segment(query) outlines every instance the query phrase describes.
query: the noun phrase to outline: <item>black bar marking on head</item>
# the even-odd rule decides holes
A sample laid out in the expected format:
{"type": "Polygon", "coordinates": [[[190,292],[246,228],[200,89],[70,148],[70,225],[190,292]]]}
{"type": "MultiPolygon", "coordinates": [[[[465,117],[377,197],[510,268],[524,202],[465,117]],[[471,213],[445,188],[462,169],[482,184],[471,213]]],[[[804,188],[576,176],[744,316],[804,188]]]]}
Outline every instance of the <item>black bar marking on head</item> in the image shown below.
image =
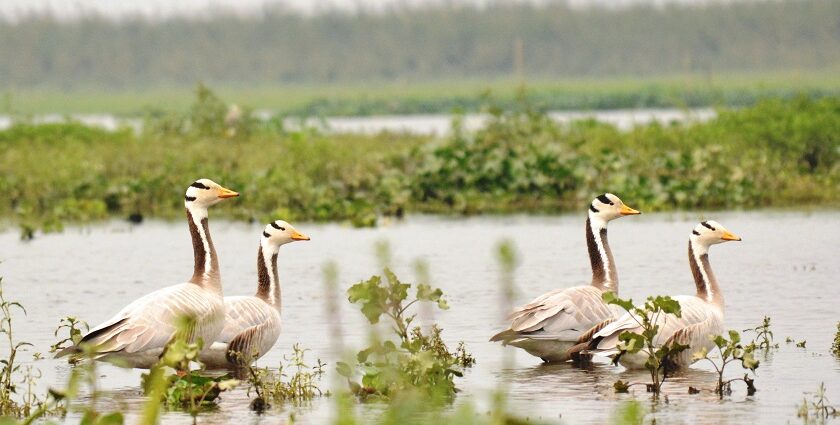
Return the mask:
{"type": "Polygon", "coordinates": [[[614,205],[614,203],[605,195],[607,194],[601,194],[603,195],[599,195],[596,199],[605,204],[614,205]]]}
{"type": "Polygon", "coordinates": [[[197,200],[196,199],[196,197],[186,196],[185,195],[185,200],[189,202],[197,200]]]}
{"type": "Polygon", "coordinates": [[[263,234],[263,236],[268,238],[270,237],[270,233],[269,235],[268,233],[264,231],[263,234]]]}
{"type": "Polygon", "coordinates": [[[700,223],[702,224],[702,225],[713,231],[717,231],[716,230],[713,226],[710,225],[705,221],[700,223]]]}
{"type": "Polygon", "coordinates": [[[600,211],[596,208],[595,208],[593,204],[590,204],[589,208],[592,212],[597,213],[600,211]]]}
{"type": "Polygon", "coordinates": [[[692,230],[692,234],[699,236],[701,234],[698,231],[694,230],[692,230]]]}
{"type": "Polygon", "coordinates": [[[275,223],[277,222],[273,222],[269,224],[276,229],[283,231],[287,230],[283,227],[282,227],[275,223]]]}
{"type": "Polygon", "coordinates": [[[200,182],[197,181],[193,183],[189,186],[201,189],[209,190],[211,188],[207,186],[200,182]]]}

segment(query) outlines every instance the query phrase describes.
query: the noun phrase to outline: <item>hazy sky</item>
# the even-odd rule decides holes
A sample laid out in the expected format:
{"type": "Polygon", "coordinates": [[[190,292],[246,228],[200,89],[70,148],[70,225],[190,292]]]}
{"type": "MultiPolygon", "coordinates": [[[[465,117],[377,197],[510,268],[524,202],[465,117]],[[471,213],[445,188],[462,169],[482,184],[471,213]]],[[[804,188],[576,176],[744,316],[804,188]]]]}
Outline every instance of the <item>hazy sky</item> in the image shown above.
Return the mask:
{"type": "MultiPolygon", "coordinates": [[[[28,13],[50,11],[63,18],[68,18],[91,12],[114,18],[141,14],[150,17],[163,17],[175,15],[197,15],[220,9],[234,10],[245,15],[257,13],[266,5],[275,6],[279,5],[295,11],[310,13],[331,9],[352,10],[361,8],[368,9],[378,9],[399,6],[440,3],[471,4],[485,4],[490,2],[519,1],[544,2],[549,0],[0,0],[0,14],[8,19],[28,13]]],[[[635,3],[689,3],[715,1],[721,0],[567,0],[571,5],[580,6],[596,4],[601,5],[623,5],[635,3]]]]}

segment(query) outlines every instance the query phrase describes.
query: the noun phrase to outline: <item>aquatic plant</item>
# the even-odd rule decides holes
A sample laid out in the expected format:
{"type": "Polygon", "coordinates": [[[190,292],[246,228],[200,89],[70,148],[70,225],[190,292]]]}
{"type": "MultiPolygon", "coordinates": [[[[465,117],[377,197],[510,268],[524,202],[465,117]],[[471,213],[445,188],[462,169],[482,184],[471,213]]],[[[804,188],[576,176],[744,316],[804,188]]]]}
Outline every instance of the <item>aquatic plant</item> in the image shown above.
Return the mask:
{"type": "Polygon", "coordinates": [[[826,419],[840,416],[840,409],[832,405],[825,395],[826,391],[824,382],[821,382],[817,390],[810,401],[806,398],[803,398],[803,404],[798,406],[797,412],[797,416],[801,418],[808,424],[812,418],[824,424],[826,419]]]}
{"type": "Polygon", "coordinates": [[[838,322],[837,325],[837,330],[835,333],[831,348],[830,350],[833,355],[837,357],[840,357],[840,322],[838,322]]]}
{"type": "MultiPolygon", "coordinates": [[[[59,333],[66,329],[68,335],[49,347],[49,353],[54,353],[66,347],[77,345],[81,342],[83,336],[82,327],[85,333],[89,331],[89,327],[88,323],[73,316],[67,316],[67,317],[60,319],[59,325],[54,332],[54,337],[59,337],[59,333]]],[[[71,356],[68,361],[72,364],[78,363],[79,359],[71,356]]]]}
{"type": "MultiPolygon", "coordinates": [[[[669,362],[671,358],[688,348],[688,346],[675,342],[668,345],[657,346],[655,341],[659,331],[659,318],[670,314],[681,318],[681,311],[680,304],[668,296],[648,297],[645,303],[640,307],[634,305],[631,300],[624,300],[609,291],[602,295],[606,303],[620,306],[630,314],[642,329],[641,333],[625,331],[619,335],[618,353],[613,359],[613,363],[617,365],[622,355],[642,352],[647,355],[645,366],[650,374],[651,382],[646,384],[647,391],[653,393],[655,397],[661,392],[661,388],[668,376],[670,367],[669,362]]],[[[626,392],[629,387],[633,385],[619,381],[613,386],[617,392],[626,392]]]]}
{"type": "Polygon", "coordinates": [[[171,408],[181,408],[186,410],[195,417],[201,408],[214,404],[221,392],[234,388],[239,384],[238,380],[232,379],[226,375],[217,377],[202,376],[200,369],[194,369],[191,365],[200,364],[198,357],[203,345],[203,341],[190,341],[189,338],[195,325],[195,318],[181,317],[177,320],[176,332],[172,339],[166,346],[158,362],[150,369],[149,373],[142,375],[142,386],[146,395],[163,402],[171,408]],[[174,373],[167,372],[174,369],[174,373]]]}
{"type": "Polygon", "coordinates": [[[20,370],[21,366],[16,361],[19,350],[23,347],[33,345],[24,341],[16,341],[14,337],[13,312],[16,309],[26,315],[26,310],[19,302],[7,300],[3,290],[3,278],[0,277],[0,321],[0,335],[5,335],[8,351],[0,360],[0,416],[27,416],[31,407],[25,400],[21,403],[14,399],[13,394],[17,394],[16,375],[20,370]]]}
{"type": "MultiPolygon", "coordinates": [[[[747,395],[753,395],[756,390],[753,379],[746,374],[741,378],[737,378],[726,380],[724,378],[725,369],[731,362],[740,361],[742,367],[747,370],[754,373],[759,364],[758,360],[754,358],[752,344],[745,346],[741,345],[741,337],[739,333],[733,329],[728,332],[729,340],[721,335],[716,335],[711,338],[720,354],[720,358],[719,362],[709,357],[709,351],[704,347],[693,355],[693,360],[697,361],[702,360],[706,360],[711,363],[718,375],[717,383],[714,390],[721,398],[725,395],[731,394],[731,383],[737,381],[743,381],[747,387],[747,395]]],[[[769,324],[769,319],[765,323],[769,324]]]]}
{"type": "Polygon", "coordinates": [[[256,396],[250,404],[251,409],[261,413],[270,406],[270,402],[282,402],[286,401],[301,402],[310,400],[323,394],[319,386],[326,364],[319,359],[311,366],[306,363],[305,358],[306,349],[301,348],[300,344],[294,343],[292,355],[284,356],[284,361],[288,362],[291,376],[287,373],[287,367],[281,363],[277,370],[273,370],[267,367],[261,368],[250,365],[247,368],[249,386],[248,391],[249,397],[252,390],[256,396]]]}
{"type": "Polygon", "coordinates": [[[742,330],[745,332],[751,332],[755,333],[755,337],[749,345],[759,349],[767,351],[772,348],[778,348],[778,344],[774,342],[774,338],[773,333],[770,328],[770,324],[771,320],[769,316],[763,316],[762,324],[754,328],[742,330]]]}
{"type": "Polygon", "coordinates": [[[358,352],[355,366],[342,361],[337,364],[338,373],[347,378],[354,393],[363,398],[375,397],[389,399],[407,391],[421,391],[438,402],[450,399],[456,392],[454,378],[462,375],[463,370],[473,365],[474,359],[467,352],[462,343],[453,351],[441,339],[441,329],[434,325],[427,332],[418,327],[411,327],[416,315],[409,312],[409,308],[420,302],[432,303],[442,309],[449,308],[440,290],[423,283],[415,285],[401,282],[392,271],[385,268],[382,276],[375,275],[350,287],[347,292],[349,301],[360,306],[361,312],[372,326],[378,324],[382,318],[387,319],[396,341],[390,339],[380,340],[374,335],[370,346],[358,352]],[[409,301],[409,291],[414,288],[414,296],[409,301]],[[361,372],[361,381],[356,381],[357,372],[361,372]]]}

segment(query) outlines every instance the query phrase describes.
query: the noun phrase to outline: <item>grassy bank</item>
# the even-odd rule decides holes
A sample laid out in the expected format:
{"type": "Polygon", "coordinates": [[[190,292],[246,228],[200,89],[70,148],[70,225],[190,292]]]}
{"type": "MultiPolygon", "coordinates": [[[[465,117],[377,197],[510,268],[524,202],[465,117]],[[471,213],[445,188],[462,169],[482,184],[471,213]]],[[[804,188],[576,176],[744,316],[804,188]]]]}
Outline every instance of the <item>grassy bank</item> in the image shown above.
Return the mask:
{"type": "Polygon", "coordinates": [[[445,213],[554,212],[579,209],[595,195],[607,190],[646,210],[756,208],[776,206],[839,205],[836,188],[840,180],[840,99],[767,100],[750,109],[722,110],[712,122],[681,126],[648,125],[623,133],[611,126],[588,121],[560,126],[526,103],[508,113],[490,104],[486,109],[494,115],[486,128],[471,135],[460,130],[457,120],[451,137],[441,141],[388,133],[375,136],[324,135],[311,130],[290,132],[277,125],[244,119],[229,129],[222,124],[226,107],[211,94],[207,93],[184,114],[163,115],[147,123],[142,136],[126,131],[111,133],[72,124],[34,126],[22,123],[0,133],[0,166],[4,171],[0,179],[0,216],[22,225],[28,234],[35,228],[56,229],[66,222],[90,221],[113,217],[174,217],[182,214],[182,195],[188,183],[199,177],[209,177],[244,194],[241,199],[220,205],[213,216],[262,221],[280,216],[290,220],[348,220],[358,225],[373,225],[378,217],[413,212],[445,213]]]}
{"type": "MultiPolygon", "coordinates": [[[[454,110],[479,111],[487,102],[487,96],[492,95],[494,102],[504,107],[514,107],[524,96],[530,102],[551,110],[726,106],[749,106],[766,97],[790,98],[805,94],[815,97],[840,95],[840,72],[837,68],[820,71],[800,71],[752,73],[730,73],[722,75],[691,74],[642,78],[618,78],[614,77],[549,79],[528,79],[524,86],[516,79],[491,79],[395,82],[360,84],[280,85],[242,86],[214,84],[220,95],[232,103],[275,111],[284,115],[323,116],[352,116],[381,114],[448,113],[454,110]]],[[[152,110],[183,112],[190,108],[193,86],[167,86],[142,89],[122,89],[82,88],[65,90],[53,88],[9,88],[0,90],[5,97],[0,106],[0,113],[33,114],[56,113],[111,113],[119,115],[142,115],[152,110]]]]}

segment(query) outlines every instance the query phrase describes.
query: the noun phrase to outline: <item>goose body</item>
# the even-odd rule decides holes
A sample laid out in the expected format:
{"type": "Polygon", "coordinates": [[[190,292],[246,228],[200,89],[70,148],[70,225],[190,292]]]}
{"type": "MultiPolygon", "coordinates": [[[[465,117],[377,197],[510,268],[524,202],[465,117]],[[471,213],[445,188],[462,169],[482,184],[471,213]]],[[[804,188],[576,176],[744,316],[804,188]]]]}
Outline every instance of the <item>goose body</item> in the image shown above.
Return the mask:
{"type": "MultiPolygon", "coordinates": [[[[226,198],[238,196],[236,192],[230,191],[207,179],[199,179],[188,188],[185,198],[185,205],[194,253],[194,270],[192,278],[187,282],[167,287],[148,294],[130,303],[109,320],[95,327],[84,336],[79,344],[89,344],[94,350],[96,359],[110,361],[124,367],[148,368],[155,364],[167,344],[176,332],[179,319],[188,318],[194,320],[194,327],[188,330],[190,341],[213,341],[223,328],[225,309],[223,300],[217,255],[209,233],[207,208],[226,198]]],[[[59,352],[56,357],[77,353],[82,350],[77,344],[59,352]]]]}
{"type": "MultiPolygon", "coordinates": [[[[654,341],[655,346],[667,345],[676,342],[690,347],[671,359],[673,367],[682,368],[690,366],[693,354],[703,348],[710,350],[715,346],[710,338],[724,333],[724,299],[717,280],[711,268],[708,258],[708,249],[713,244],[741,239],[713,221],[706,221],[697,226],[692,232],[689,241],[688,256],[697,291],[694,296],[684,295],[671,297],[681,305],[681,317],[670,314],[660,314],[656,321],[659,329],[654,341]]],[[[619,335],[624,332],[641,333],[640,318],[626,312],[618,319],[594,333],[588,344],[590,353],[613,357],[618,354],[619,335]]],[[[644,369],[648,353],[643,350],[633,354],[625,353],[619,357],[619,363],[629,369],[644,369]]]]}
{"type": "Polygon", "coordinates": [[[224,298],[225,313],[224,326],[209,348],[200,354],[200,360],[209,368],[217,369],[224,368],[233,368],[248,364],[266,354],[275,344],[280,334],[281,326],[281,294],[277,268],[277,258],[280,245],[294,241],[309,240],[309,237],[298,232],[288,223],[278,220],[266,226],[261,238],[257,258],[258,285],[256,294],[252,296],[230,296],[224,298]]]}
{"type": "Polygon", "coordinates": [[[611,194],[605,194],[596,198],[590,205],[585,227],[587,244],[593,276],[590,285],[577,286],[551,291],[538,297],[529,303],[516,309],[508,315],[511,325],[508,329],[493,336],[489,341],[500,341],[505,345],[511,345],[522,349],[546,362],[561,362],[569,359],[568,350],[575,344],[582,333],[607,319],[615,317],[617,310],[603,301],[602,294],[607,291],[618,292],[618,279],[614,259],[607,240],[607,222],[624,215],[640,214],[639,212],[627,206],[617,197],[611,194]]]}

